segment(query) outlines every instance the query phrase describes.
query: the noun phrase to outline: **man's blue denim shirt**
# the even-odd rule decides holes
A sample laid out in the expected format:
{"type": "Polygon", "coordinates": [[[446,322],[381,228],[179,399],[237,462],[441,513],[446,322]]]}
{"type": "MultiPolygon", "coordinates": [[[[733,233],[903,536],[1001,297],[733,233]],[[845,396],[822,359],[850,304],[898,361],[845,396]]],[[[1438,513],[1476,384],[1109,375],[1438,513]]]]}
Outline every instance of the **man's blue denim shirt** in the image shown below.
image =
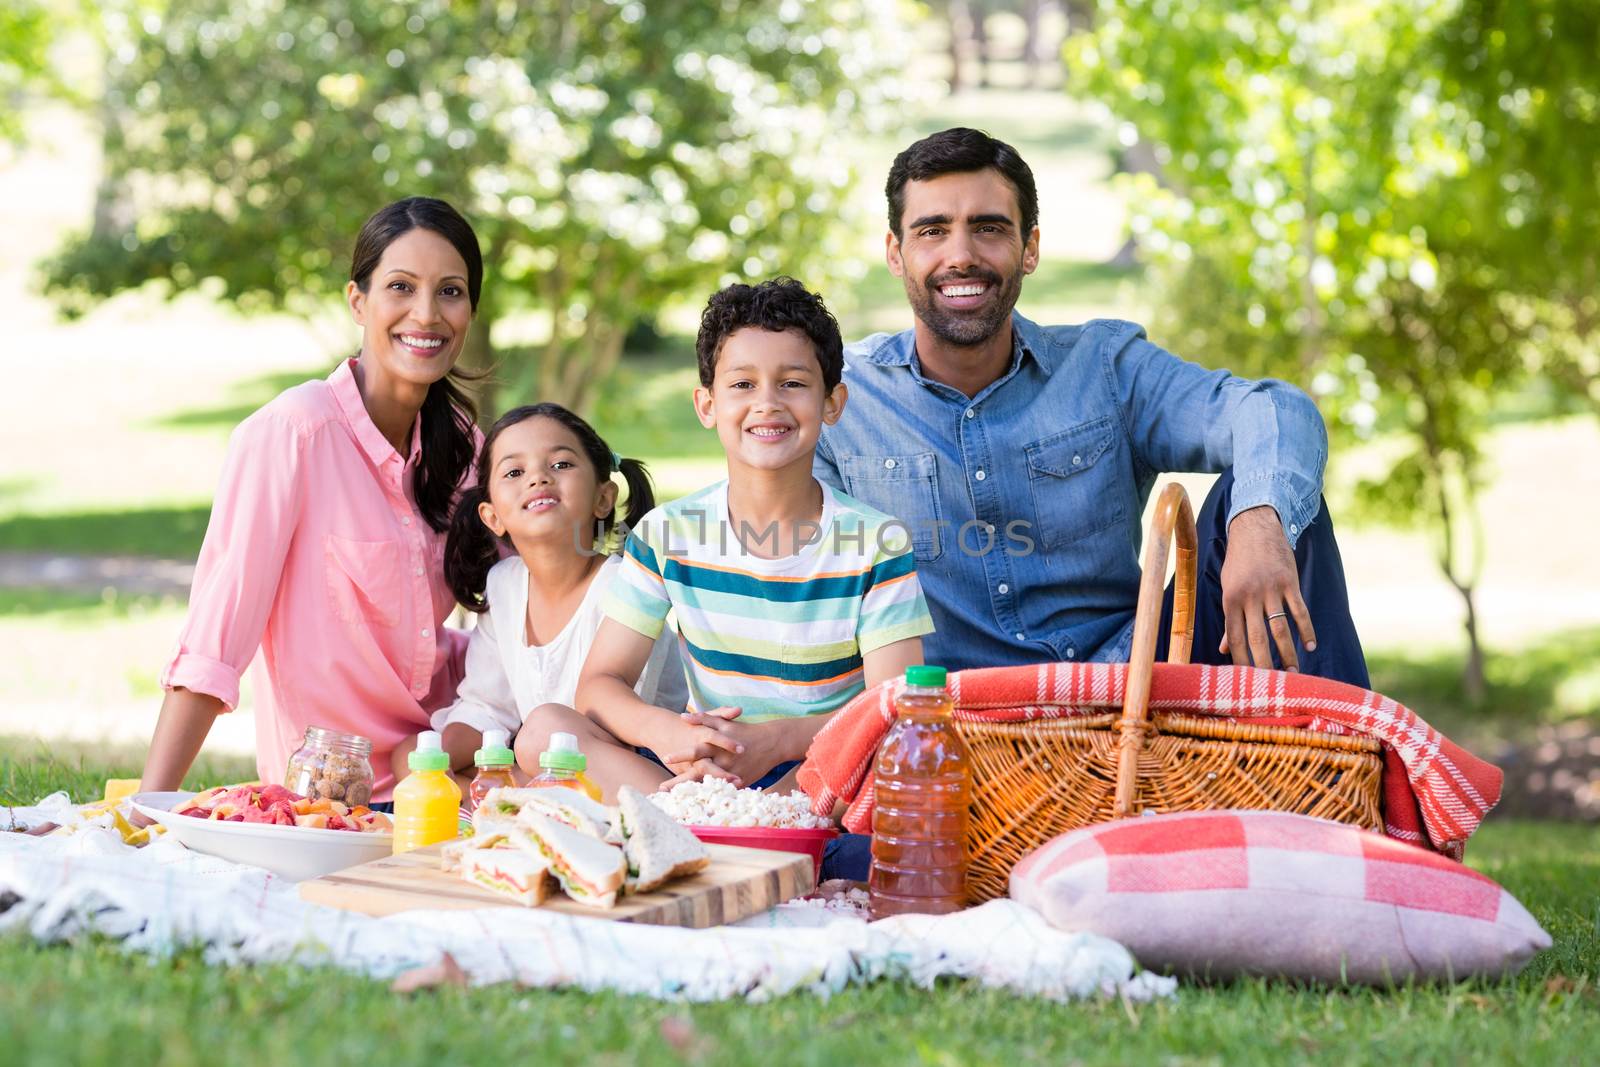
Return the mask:
{"type": "Polygon", "coordinates": [[[1187,363],[1148,341],[1140,325],[1100,319],[1082,325],[1042,327],[1013,314],[1014,353],[1008,372],[973,398],[922,375],[912,331],[873,335],[845,349],[848,404],[838,424],[823,430],[814,464],[817,478],[903,521],[911,529],[918,571],[938,632],[923,639],[926,661],[956,669],[1057,660],[1126,660],[1140,576],[1141,517],[1147,496],[1162,472],[1219,472],[1232,465],[1235,477],[1230,515],[1263,504],[1275,507],[1292,546],[1319,511],[1327,435],[1320,414],[1305,393],[1281,381],[1249,380],[1187,363]]]}

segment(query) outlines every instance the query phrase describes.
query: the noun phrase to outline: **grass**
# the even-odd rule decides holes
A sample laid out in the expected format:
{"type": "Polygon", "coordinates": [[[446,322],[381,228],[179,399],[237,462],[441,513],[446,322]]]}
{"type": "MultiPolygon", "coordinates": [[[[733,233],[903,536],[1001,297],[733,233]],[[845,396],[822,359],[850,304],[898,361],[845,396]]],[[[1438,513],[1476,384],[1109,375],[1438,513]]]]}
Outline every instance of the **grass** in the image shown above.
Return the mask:
{"type": "Polygon", "coordinates": [[[0,619],[11,617],[23,618],[49,625],[96,626],[159,609],[180,607],[175,597],[120,594],[111,587],[100,593],[33,587],[0,587],[0,619]]]}
{"type": "MultiPolygon", "coordinates": [[[[532,990],[506,985],[469,990],[450,988],[397,997],[381,983],[333,971],[289,967],[213,968],[192,951],[159,961],[127,956],[102,940],[46,947],[17,932],[0,937],[0,1032],[8,1035],[0,1061],[43,1065],[111,1061],[176,1065],[245,1062],[433,1063],[538,1060],[595,1064],[1065,1063],[1472,1062],[1584,1062],[1600,1034],[1600,936],[1595,922],[1600,871],[1600,828],[1534,823],[1489,824],[1474,843],[1469,860],[1519,895],[1556,941],[1516,979],[1382,990],[1305,987],[1274,981],[1184,987],[1172,1003],[1136,1006],[1117,1002],[1055,1005],[948,981],[929,991],[897,981],[850,989],[828,1001],[798,994],[762,1006],[738,1002],[690,1006],[605,994],[532,990]]],[[[105,777],[137,774],[138,754],[0,738],[0,802],[11,803],[65,787],[76,797],[96,796],[105,777]]],[[[212,784],[249,775],[248,761],[227,759],[198,767],[189,784],[212,784]]]]}
{"type": "Polygon", "coordinates": [[[1510,740],[1525,740],[1537,727],[1583,718],[1600,725],[1600,626],[1564,631],[1514,649],[1489,653],[1484,664],[1490,690],[1483,706],[1474,709],[1468,702],[1463,689],[1464,652],[1458,650],[1421,653],[1413,649],[1382,649],[1367,654],[1374,689],[1407,704],[1429,723],[1470,748],[1510,740]]]}
{"type": "Polygon", "coordinates": [[[210,515],[210,502],[162,505],[112,510],[89,509],[12,515],[0,520],[0,550],[71,553],[91,555],[115,554],[191,560],[197,557],[210,515]]]}

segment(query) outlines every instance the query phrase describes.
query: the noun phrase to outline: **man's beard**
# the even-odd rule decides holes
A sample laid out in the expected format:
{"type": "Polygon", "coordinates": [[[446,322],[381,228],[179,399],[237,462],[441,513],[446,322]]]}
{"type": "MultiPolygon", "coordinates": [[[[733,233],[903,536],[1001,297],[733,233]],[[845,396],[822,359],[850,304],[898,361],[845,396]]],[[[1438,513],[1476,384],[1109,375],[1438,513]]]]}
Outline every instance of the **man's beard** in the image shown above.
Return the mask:
{"type": "Polygon", "coordinates": [[[959,276],[947,276],[920,285],[906,278],[906,290],[915,315],[943,342],[960,347],[978,346],[991,338],[1008,322],[1019,296],[1023,274],[1019,271],[1006,278],[988,270],[959,276]],[[959,312],[940,306],[937,290],[939,286],[961,281],[985,283],[998,295],[992,300],[982,309],[969,312],[959,312]]]}

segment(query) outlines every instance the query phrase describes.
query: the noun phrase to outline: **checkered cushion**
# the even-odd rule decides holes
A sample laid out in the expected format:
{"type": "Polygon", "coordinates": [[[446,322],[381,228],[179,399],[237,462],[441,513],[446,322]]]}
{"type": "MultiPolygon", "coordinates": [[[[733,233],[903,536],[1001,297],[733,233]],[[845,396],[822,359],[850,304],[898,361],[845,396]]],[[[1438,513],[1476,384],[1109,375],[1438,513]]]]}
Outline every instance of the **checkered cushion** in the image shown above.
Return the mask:
{"type": "Polygon", "coordinates": [[[1514,972],[1552,942],[1519,902],[1489,878],[1439,854],[1346,825],[1295,814],[1249,811],[1219,811],[1129,818],[1061,834],[1023,859],[1011,875],[1010,894],[1062,929],[1089,931],[1122,942],[1148,968],[1215,977],[1255,974],[1366,983],[1514,972]]]}

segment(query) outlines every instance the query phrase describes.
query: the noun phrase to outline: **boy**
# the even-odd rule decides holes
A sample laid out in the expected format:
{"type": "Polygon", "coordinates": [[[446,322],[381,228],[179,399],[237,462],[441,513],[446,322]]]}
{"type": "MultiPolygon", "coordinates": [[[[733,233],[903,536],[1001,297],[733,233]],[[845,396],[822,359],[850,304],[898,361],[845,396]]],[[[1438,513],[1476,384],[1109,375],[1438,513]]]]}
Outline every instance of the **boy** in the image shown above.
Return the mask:
{"type": "Polygon", "coordinates": [[[789,787],[793,768],[832,713],[864,689],[922,662],[921,635],[933,632],[904,525],[816,481],[811,472],[820,428],[837,420],[844,406],[842,342],[836,322],[818,297],[790,278],[731,286],[713,295],[703,314],[697,344],[700,383],[693,400],[701,424],[716,431],[727,457],[728,480],[653,510],[628,537],[623,568],[606,593],[603,620],[578,684],[574,723],[540,722],[545,729],[578,731],[593,775],[608,796],[624,783],[648,792],[668,783],[716,775],[741,785],[789,787]],[[632,689],[670,610],[675,611],[690,696],[687,713],[679,716],[641,701],[632,689]]]}

